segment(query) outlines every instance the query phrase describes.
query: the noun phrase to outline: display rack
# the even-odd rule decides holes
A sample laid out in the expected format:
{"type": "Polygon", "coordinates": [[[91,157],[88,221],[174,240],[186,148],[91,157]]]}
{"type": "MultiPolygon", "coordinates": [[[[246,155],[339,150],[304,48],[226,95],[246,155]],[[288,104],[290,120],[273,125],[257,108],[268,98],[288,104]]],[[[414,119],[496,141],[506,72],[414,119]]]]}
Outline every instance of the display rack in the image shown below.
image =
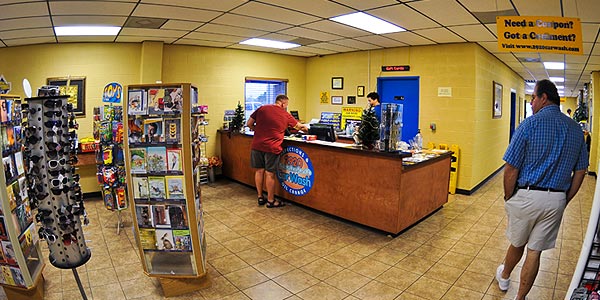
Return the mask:
{"type": "Polygon", "coordinates": [[[159,277],[165,296],[173,296],[200,289],[206,272],[206,246],[199,180],[198,166],[192,158],[199,154],[194,152],[192,129],[196,121],[192,116],[192,111],[197,105],[197,89],[188,83],[133,85],[127,87],[128,101],[125,112],[125,130],[127,137],[124,146],[127,181],[129,185],[128,193],[134,221],[138,247],[144,271],[148,276],[159,277]]]}
{"type": "Polygon", "coordinates": [[[94,121],[93,134],[97,145],[96,152],[97,176],[98,182],[102,187],[102,193],[105,206],[108,210],[116,212],[117,220],[117,233],[119,235],[123,220],[121,212],[128,208],[128,204],[126,192],[126,176],[123,149],[123,145],[124,131],[122,119],[123,114],[122,110],[122,106],[114,105],[105,105],[101,107],[94,107],[94,121]]]}
{"type": "Polygon", "coordinates": [[[0,269],[0,283],[4,288],[7,296],[15,295],[19,298],[43,299],[43,280],[41,275],[44,264],[41,258],[41,252],[38,235],[34,224],[32,211],[35,207],[29,199],[23,149],[21,96],[9,95],[0,95],[0,122],[2,158],[3,162],[0,177],[0,185],[4,187],[0,193],[0,269]]]}

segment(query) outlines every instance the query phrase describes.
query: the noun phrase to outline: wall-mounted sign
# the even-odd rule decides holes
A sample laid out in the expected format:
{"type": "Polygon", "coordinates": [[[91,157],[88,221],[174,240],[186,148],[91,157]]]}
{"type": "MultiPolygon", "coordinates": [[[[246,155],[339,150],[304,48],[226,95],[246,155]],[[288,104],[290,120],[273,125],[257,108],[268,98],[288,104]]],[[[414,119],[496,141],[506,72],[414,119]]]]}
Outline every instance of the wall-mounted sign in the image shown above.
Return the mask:
{"type": "Polygon", "coordinates": [[[573,18],[549,16],[499,16],[496,18],[497,22],[498,50],[507,52],[539,52],[583,55],[582,30],[579,18],[573,18]]]}
{"type": "Polygon", "coordinates": [[[399,65],[395,66],[382,66],[382,71],[386,72],[393,71],[410,71],[410,66],[408,65],[399,65]]]}
{"type": "Polygon", "coordinates": [[[119,103],[121,102],[123,91],[122,85],[118,83],[114,82],[108,84],[104,87],[103,94],[102,102],[119,103]]]}
{"type": "Polygon", "coordinates": [[[12,86],[11,82],[7,82],[3,75],[0,75],[0,94],[8,94],[11,90],[11,86],[12,86]]]}
{"type": "Polygon", "coordinates": [[[296,196],[301,196],[307,194],[314,184],[314,171],[311,160],[303,150],[297,147],[289,146],[284,148],[279,160],[277,172],[277,177],[284,190],[289,193],[296,196]]]}
{"type": "Polygon", "coordinates": [[[319,123],[332,125],[337,129],[341,129],[340,125],[341,123],[342,114],[341,113],[329,112],[321,112],[321,115],[319,123]]]}

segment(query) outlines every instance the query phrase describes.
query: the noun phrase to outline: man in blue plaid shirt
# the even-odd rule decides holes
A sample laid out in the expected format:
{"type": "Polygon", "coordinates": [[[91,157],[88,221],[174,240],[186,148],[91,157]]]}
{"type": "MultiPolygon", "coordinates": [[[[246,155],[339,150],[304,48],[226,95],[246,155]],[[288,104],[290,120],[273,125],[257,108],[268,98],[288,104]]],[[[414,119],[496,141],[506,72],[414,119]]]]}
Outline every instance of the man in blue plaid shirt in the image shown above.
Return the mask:
{"type": "Polygon", "coordinates": [[[500,290],[507,291],[510,284],[510,275],[516,265],[520,260],[527,245],[527,255],[521,271],[519,287],[516,300],[524,300],[529,292],[537,275],[542,251],[554,248],[559,228],[565,207],[578,191],[586,173],[588,165],[588,153],[581,128],[575,121],[560,112],[560,99],[556,87],[550,80],[541,80],[536,83],[531,102],[534,115],[526,119],[517,129],[503,158],[506,162],[504,174],[504,197],[508,223],[506,234],[511,244],[507,251],[504,263],[497,268],[496,277],[500,290]]]}

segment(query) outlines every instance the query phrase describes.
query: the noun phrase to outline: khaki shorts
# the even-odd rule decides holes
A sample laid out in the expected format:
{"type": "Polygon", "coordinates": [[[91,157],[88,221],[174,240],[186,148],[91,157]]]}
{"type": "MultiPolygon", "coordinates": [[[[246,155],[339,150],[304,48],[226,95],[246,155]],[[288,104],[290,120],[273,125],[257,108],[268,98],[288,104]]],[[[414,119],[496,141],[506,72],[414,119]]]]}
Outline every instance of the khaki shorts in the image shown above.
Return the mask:
{"type": "Polygon", "coordinates": [[[559,229],[566,204],[566,193],[519,189],[510,199],[505,202],[505,208],[508,219],[508,224],[506,232],[507,237],[513,246],[520,247],[527,244],[527,248],[534,250],[541,251],[554,248],[559,229]]]}
{"type": "Polygon", "coordinates": [[[264,169],[268,172],[276,173],[279,160],[279,154],[275,154],[252,149],[251,152],[251,168],[264,169]]]}

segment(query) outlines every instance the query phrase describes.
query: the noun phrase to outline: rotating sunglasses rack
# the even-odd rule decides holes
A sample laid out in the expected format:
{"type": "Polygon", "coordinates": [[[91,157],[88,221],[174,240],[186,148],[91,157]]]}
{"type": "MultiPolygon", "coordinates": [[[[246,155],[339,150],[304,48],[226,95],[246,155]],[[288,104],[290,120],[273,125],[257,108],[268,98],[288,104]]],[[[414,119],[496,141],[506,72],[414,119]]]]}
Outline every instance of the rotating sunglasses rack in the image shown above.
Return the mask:
{"type": "Polygon", "coordinates": [[[75,120],[71,105],[66,103],[69,96],[55,96],[53,97],[38,97],[26,99],[27,103],[23,110],[27,113],[27,125],[24,129],[26,151],[25,158],[29,188],[29,196],[38,208],[38,212],[35,218],[37,222],[41,224],[39,231],[40,238],[47,241],[49,250],[49,262],[57,268],[66,269],[73,269],[86,263],[91,257],[90,249],[86,245],[83,233],[81,216],[87,225],[87,216],[84,206],[81,188],[79,184],[79,177],[73,164],[77,163],[77,135],[75,130],[78,126],[75,120]]]}

